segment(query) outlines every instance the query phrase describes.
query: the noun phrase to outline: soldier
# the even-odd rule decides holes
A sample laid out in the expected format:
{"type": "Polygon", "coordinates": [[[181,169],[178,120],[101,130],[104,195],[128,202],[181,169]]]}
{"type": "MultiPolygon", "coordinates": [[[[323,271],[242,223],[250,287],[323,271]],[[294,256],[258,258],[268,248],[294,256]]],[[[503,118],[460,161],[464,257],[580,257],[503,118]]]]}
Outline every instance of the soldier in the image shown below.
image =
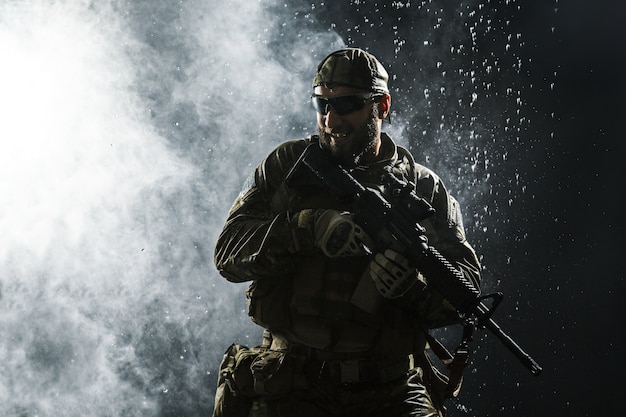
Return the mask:
{"type": "Polygon", "coordinates": [[[222,362],[214,416],[247,415],[317,417],[324,416],[444,416],[444,395],[426,353],[429,329],[460,322],[460,316],[439,293],[416,283],[426,280],[404,255],[388,248],[378,248],[354,221],[348,204],[321,187],[287,184],[285,178],[308,144],[317,143],[362,184],[386,193],[380,177],[390,170],[397,178],[415,184],[415,192],[433,205],[437,214],[421,222],[429,243],[478,288],[480,283],[480,264],[464,233],[460,207],[434,172],[415,162],[411,154],[381,131],[383,121],[389,116],[391,103],[387,71],[373,55],[359,48],[347,48],[331,53],[320,63],[314,76],[312,101],[317,114],[318,134],[281,144],[260,163],[229,211],[228,218],[216,246],[215,263],[220,274],[232,282],[252,282],[247,292],[250,318],[265,329],[263,340],[255,349],[233,344],[222,362]],[[369,284],[375,293],[358,290],[369,284]]]}

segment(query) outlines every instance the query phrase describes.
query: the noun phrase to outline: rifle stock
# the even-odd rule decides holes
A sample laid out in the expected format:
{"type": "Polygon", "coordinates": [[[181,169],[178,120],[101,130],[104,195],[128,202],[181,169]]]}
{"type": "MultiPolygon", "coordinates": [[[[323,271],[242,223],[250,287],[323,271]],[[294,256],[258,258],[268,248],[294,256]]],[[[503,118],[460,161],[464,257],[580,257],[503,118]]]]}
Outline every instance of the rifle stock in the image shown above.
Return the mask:
{"type": "Polygon", "coordinates": [[[427,285],[435,289],[461,313],[474,317],[478,325],[486,328],[491,332],[535,375],[539,375],[543,368],[509,336],[505,333],[491,317],[495,309],[502,299],[502,293],[496,293],[481,297],[480,291],[435,248],[428,245],[424,236],[424,230],[418,223],[433,214],[434,210],[428,202],[415,194],[410,186],[397,179],[390,173],[384,176],[385,185],[390,187],[393,198],[391,202],[378,191],[364,187],[351,174],[331,160],[328,152],[320,147],[316,142],[308,146],[287,176],[287,184],[308,183],[321,185],[327,188],[340,200],[352,204],[355,221],[382,248],[390,248],[403,253],[426,278],[427,285]],[[483,301],[490,298],[493,302],[489,308],[483,301]]]}

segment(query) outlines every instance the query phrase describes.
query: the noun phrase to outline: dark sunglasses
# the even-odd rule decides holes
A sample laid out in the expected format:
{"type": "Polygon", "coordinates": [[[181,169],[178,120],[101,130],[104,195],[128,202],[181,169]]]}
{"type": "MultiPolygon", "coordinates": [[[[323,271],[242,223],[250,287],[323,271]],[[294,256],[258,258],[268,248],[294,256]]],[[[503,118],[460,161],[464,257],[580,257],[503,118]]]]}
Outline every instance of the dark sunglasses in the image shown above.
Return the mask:
{"type": "Polygon", "coordinates": [[[329,112],[329,107],[337,114],[341,116],[346,115],[355,111],[360,110],[364,107],[366,102],[373,99],[375,101],[383,96],[379,94],[366,93],[366,94],[349,95],[333,97],[326,97],[313,94],[311,98],[313,106],[318,113],[325,115],[329,112]]]}

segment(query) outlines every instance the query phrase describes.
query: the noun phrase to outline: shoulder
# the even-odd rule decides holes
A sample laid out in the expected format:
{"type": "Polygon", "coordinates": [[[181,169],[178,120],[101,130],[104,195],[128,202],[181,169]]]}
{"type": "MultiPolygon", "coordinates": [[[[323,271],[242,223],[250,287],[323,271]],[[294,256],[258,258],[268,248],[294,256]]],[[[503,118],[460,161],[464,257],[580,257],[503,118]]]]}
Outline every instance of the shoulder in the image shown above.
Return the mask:
{"type": "Polygon", "coordinates": [[[293,166],[310,142],[311,144],[312,137],[290,140],[282,143],[270,152],[257,168],[256,175],[257,183],[272,184],[282,182],[286,174],[293,166]]]}
{"type": "Polygon", "coordinates": [[[302,153],[308,144],[312,141],[311,136],[303,139],[295,139],[284,142],[277,146],[268,156],[265,161],[272,160],[283,165],[295,162],[302,153]]]}
{"type": "Polygon", "coordinates": [[[415,183],[416,187],[416,191],[419,195],[432,201],[437,193],[445,190],[442,184],[441,179],[433,170],[426,166],[416,162],[414,157],[409,150],[397,144],[397,150],[398,160],[407,167],[411,181],[415,183]]]}
{"type": "Polygon", "coordinates": [[[432,201],[435,195],[441,192],[445,192],[445,188],[442,183],[441,178],[431,169],[418,163],[415,163],[416,181],[416,189],[417,193],[432,201]]]}

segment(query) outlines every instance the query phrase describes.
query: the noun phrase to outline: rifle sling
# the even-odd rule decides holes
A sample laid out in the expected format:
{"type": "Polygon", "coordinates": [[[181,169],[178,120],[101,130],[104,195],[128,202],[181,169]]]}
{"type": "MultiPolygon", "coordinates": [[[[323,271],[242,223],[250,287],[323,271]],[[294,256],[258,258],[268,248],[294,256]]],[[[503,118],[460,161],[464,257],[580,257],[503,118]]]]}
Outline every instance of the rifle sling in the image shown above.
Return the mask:
{"type": "Polygon", "coordinates": [[[461,389],[463,378],[463,372],[466,367],[468,362],[469,352],[467,340],[463,339],[461,343],[457,348],[453,356],[441,342],[428,333],[426,333],[426,338],[431,349],[441,361],[450,371],[448,378],[447,385],[444,394],[446,398],[456,398],[459,394],[461,389]]]}

